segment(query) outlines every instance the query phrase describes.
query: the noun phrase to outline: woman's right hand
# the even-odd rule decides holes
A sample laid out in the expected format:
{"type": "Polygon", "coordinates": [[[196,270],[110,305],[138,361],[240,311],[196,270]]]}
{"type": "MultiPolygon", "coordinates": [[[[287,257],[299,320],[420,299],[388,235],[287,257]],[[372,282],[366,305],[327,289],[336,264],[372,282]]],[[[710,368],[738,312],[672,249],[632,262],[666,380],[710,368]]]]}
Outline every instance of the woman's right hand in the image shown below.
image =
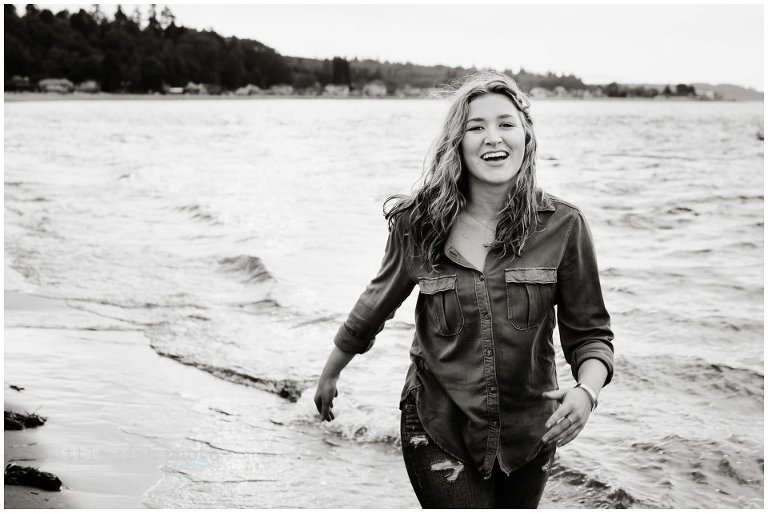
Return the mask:
{"type": "Polygon", "coordinates": [[[330,421],[335,419],[334,415],[332,411],[333,403],[333,399],[339,395],[336,386],[338,376],[332,378],[321,376],[317,388],[314,399],[317,409],[321,416],[321,421],[330,421]]]}
{"type": "Polygon", "coordinates": [[[333,399],[338,396],[336,385],[341,372],[354,356],[354,353],[346,353],[334,345],[331,353],[328,358],[320,377],[314,399],[317,409],[321,416],[321,420],[330,421],[335,418],[331,410],[333,405],[333,399]]]}

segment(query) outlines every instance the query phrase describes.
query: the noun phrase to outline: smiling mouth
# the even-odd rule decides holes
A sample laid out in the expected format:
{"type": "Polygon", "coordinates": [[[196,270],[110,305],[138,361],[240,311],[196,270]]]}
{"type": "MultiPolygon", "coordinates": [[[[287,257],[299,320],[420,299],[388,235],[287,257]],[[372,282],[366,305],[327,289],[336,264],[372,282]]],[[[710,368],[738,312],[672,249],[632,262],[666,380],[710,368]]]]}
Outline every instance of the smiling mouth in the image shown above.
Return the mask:
{"type": "Polygon", "coordinates": [[[485,161],[491,161],[491,162],[504,160],[509,156],[508,152],[502,150],[498,151],[488,152],[482,155],[481,154],[481,159],[485,161]]]}

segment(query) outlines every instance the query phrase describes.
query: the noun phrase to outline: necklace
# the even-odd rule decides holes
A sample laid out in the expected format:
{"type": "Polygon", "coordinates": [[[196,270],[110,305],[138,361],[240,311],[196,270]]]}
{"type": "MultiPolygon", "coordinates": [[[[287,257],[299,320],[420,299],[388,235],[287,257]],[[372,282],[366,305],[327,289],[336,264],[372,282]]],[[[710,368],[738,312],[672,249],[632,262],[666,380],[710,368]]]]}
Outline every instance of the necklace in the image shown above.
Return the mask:
{"type": "Polygon", "coordinates": [[[495,226],[493,227],[490,226],[483,221],[472,214],[470,213],[468,209],[465,209],[464,212],[490,231],[495,233],[495,226]]]}

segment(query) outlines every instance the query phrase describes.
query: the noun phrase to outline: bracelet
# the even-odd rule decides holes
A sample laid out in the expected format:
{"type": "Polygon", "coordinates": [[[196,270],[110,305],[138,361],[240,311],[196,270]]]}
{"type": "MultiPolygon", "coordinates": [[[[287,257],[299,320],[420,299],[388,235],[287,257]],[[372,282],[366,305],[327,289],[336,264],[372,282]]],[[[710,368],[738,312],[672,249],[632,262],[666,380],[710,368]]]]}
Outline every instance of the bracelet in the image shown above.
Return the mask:
{"type": "Polygon", "coordinates": [[[579,382],[573,388],[582,388],[589,396],[592,403],[591,411],[595,410],[598,404],[597,394],[587,385],[579,382]]]}

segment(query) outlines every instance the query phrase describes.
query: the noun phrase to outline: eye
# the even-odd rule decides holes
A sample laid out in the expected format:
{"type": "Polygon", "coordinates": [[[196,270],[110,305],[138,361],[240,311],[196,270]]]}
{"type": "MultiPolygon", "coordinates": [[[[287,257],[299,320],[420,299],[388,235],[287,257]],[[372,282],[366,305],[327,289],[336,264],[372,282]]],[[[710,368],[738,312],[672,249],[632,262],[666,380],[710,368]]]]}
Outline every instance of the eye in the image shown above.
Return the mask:
{"type": "Polygon", "coordinates": [[[477,131],[482,130],[483,127],[481,126],[473,126],[468,128],[467,127],[467,131],[477,131]]]}
{"type": "Polygon", "coordinates": [[[513,123],[509,122],[505,122],[500,124],[500,126],[506,128],[514,128],[516,125],[513,123]]]}

